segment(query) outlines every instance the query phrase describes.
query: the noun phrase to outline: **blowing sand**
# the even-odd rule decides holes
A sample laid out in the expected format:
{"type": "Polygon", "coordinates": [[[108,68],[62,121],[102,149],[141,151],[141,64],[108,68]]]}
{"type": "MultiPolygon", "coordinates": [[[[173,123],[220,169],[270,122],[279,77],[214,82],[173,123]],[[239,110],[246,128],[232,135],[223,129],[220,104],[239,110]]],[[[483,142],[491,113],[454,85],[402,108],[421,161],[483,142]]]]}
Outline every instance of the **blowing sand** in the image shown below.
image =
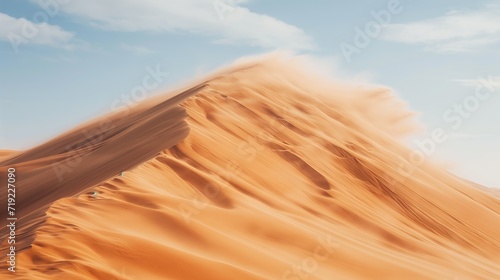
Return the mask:
{"type": "MultiPolygon", "coordinates": [[[[18,254],[16,279],[358,279],[499,279],[500,273],[500,201],[474,185],[453,176],[431,163],[412,164],[409,151],[396,138],[414,130],[412,114],[386,89],[352,87],[329,82],[308,74],[296,63],[284,59],[268,58],[244,63],[214,75],[184,91],[152,99],[126,110],[100,118],[33,149],[0,158],[0,171],[5,174],[7,167],[16,167],[18,175],[18,254]]],[[[0,278],[13,277],[2,260],[0,278]]],[[[6,189],[0,191],[2,210],[6,204],[6,189]]],[[[3,227],[1,232],[3,242],[8,232],[3,227]]],[[[5,220],[6,211],[0,211],[1,221],[5,220]]],[[[2,242],[2,257],[8,244],[2,242]]]]}

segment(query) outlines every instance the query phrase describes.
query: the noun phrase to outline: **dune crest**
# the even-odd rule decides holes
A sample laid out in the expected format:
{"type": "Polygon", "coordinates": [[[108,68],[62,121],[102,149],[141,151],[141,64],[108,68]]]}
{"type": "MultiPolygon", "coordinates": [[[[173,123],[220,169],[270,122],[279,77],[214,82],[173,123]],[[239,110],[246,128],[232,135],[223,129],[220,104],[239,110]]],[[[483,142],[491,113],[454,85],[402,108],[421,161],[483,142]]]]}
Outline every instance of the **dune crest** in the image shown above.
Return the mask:
{"type": "MultiPolygon", "coordinates": [[[[234,67],[217,73],[172,98],[156,98],[136,107],[131,114],[108,116],[113,126],[101,139],[76,151],[63,151],[67,144],[86,141],[76,130],[38,147],[0,162],[2,168],[13,166],[24,171],[25,205],[26,236],[23,242],[25,249],[18,254],[18,279],[376,279],[496,279],[500,273],[500,201],[467,182],[456,178],[428,162],[415,165],[410,157],[410,151],[394,139],[410,132],[416,127],[411,113],[386,89],[351,87],[321,79],[300,68],[300,63],[288,58],[269,57],[241,63],[234,67]],[[67,157],[67,153],[90,154],[86,163],[68,173],[68,181],[59,182],[44,167],[67,157]]],[[[8,275],[3,268],[0,275],[8,275]]]]}

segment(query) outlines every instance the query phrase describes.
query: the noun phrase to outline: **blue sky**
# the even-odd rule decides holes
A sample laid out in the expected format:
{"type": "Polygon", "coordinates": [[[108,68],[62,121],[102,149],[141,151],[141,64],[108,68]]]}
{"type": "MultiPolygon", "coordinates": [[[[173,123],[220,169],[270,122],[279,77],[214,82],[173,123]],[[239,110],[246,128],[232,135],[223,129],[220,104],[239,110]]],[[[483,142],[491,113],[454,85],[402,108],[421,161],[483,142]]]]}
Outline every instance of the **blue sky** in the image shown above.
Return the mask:
{"type": "Polygon", "coordinates": [[[496,168],[500,165],[500,55],[500,1],[440,1],[382,0],[349,1],[179,0],[21,0],[0,2],[0,149],[25,149],[49,139],[84,121],[112,110],[118,99],[122,104],[153,71],[161,74],[151,77],[146,95],[152,95],[178,86],[193,77],[230,62],[242,56],[258,54],[280,49],[290,49],[299,54],[308,54],[331,64],[340,78],[361,80],[390,87],[416,111],[428,129],[413,139],[412,146],[427,153],[429,146],[420,147],[414,141],[425,142],[435,129],[446,130],[447,140],[443,143],[437,143],[429,154],[461,176],[486,185],[500,187],[500,175],[496,168]]]}

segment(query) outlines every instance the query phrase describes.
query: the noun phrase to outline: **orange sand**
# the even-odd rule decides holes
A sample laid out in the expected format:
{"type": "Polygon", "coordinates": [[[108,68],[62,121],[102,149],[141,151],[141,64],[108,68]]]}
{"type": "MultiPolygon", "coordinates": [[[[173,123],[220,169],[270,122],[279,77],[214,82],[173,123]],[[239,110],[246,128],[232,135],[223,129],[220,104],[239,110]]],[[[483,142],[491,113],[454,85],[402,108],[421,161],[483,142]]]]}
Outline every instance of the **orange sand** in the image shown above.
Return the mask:
{"type": "Polygon", "coordinates": [[[10,156],[14,154],[15,152],[16,154],[16,151],[8,150],[0,150],[0,159],[5,158],[8,156],[10,156]]]}
{"type": "MultiPolygon", "coordinates": [[[[347,279],[500,279],[500,201],[481,189],[427,162],[417,165],[410,163],[410,151],[398,143],[394,138],[412,131],[411,115],[387,90],[359,88],[332,83],[308,74],[294,62],[281,58],[268,58],[247,62],[218,73],[174,98],[170,95],[152,99],[133,108],[98,119],[33,149],[2,159],[0,169],[3,175],[8,167],[17,167],[19,210],[17,279],[347,279]],[[57,176],[58,164],[71,168],[57,176]],[[81,133],[86,128],[92,137],[81,133]],[[98,191],[97,198],[89,194],[98,191]]],[[[0,274],[2,280],[12,276],[3,259],[0,274]]],[[[2,249],[6,248],[6,230],[2,228],[2,249]]],[[[4,210],[6,194],[2,186],[1,201],[4,210]]],[[[1,221],[5,220],[5,211],[1,211],[1,221]]]]}

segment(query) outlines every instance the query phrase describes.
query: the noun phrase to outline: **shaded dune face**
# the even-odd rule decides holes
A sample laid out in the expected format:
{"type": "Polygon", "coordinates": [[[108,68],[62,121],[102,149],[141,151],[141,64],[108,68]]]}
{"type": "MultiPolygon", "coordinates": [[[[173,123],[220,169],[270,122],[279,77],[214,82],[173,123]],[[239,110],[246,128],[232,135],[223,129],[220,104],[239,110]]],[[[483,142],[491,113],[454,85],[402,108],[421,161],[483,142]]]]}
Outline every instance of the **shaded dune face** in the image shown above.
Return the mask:
{"type": "MultiPolygon", "coordinates": [[[[17,250],[23,250],[29,247],[34,237],[34,233],[38,226],[44,223],[46,209],[57,199],[75,195],[117,174],[122,171],[133,167],[149,159],[159,152],[177,143],[187,135],[189,131],[187,124],[184,120],[186,114],[185,110],[178,105],[179,101],[199,90],[200,86],[183,92],[176,97],[164,100],[160,99],[118,112],[94,121],[28,151],[19,153],[11,153],[12,157],[0,162],[0,172],[5,174],[8,168],[14,167],[18,175],[16,187],[16,215],[18,219],[16,233],[18,237],[16,244],[17,250]]],[[[0,192],[1,198],[0,204],[3,209],[7,209],[7,188],[2,188],[0,192]]],[[[0,232],[2,236],[7,236],[7,227],[1,227],[0,232]]],[[[6,220],[7,211],[1,211],[0,219],[6,220]]],[[[4,241],[2,257],[8,247],[4,241]]]]}
{"type": "Polygon", "coordinates": [[[26,249],[19,253],[17,276],[21,279],[496,279],[500,274],[500,202],[482,190],[452,176],[429,163],[413,164],[410,151],[393,139],[412,130],[411,115],[386,89],[357,88],[328,82],[309,75],[294,63],[270,59],[221,73],[173,99],[155,99],[142,104],[126,115],[112,117],[113,129],[104,133],[102,140],[83,147],[86,156],[65,181],[57,183],[57,175],[48,176],[47,166],[66,158],[64,146],[86,140],[75,131],[2,162],[2,168],[17,166],[20,176],[20,213],[27,223],[21,243],[26,249]],[[98,197],[89,196],[88,191],[98,191],[98,197]],[[123,176],[116,175],[126,169],[123,176]]]}

